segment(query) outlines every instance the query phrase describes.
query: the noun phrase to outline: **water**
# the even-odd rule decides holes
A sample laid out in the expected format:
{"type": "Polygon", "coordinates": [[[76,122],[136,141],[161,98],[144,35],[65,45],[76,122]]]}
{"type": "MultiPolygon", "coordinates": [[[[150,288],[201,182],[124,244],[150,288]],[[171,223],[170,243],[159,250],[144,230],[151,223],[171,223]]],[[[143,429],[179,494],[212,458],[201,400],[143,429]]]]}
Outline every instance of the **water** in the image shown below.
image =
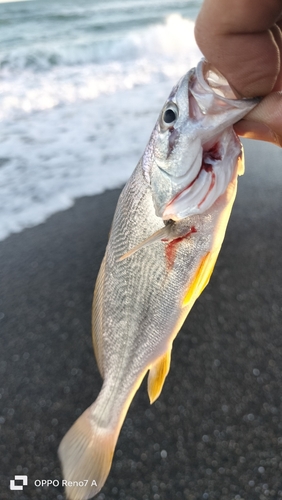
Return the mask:
{"type": "Polygon", "coordinates": [[[0,239],[42,222],[53,213],[68,208],[77,197],[94,194],[123,184],[132,172],[143,151],[162,105],[172,86],[182,74],[197,63],[201,55],[195,44],[193,32],[195,18],[201,4],[200,0],[97,0],[84,0],[77,2],[66,0],[32,1],[0,4],[0,239]]]}

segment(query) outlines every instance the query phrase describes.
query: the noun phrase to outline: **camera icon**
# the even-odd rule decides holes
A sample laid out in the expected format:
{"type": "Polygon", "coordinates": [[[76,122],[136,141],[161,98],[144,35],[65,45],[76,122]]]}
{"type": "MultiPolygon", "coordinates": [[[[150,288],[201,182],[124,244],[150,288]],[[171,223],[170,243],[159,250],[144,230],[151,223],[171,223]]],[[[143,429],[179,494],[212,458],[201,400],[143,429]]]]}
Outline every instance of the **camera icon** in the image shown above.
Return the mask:
{"type": "Polygon", "coordinates": [[[10,490],[23,490],[23,487],[28,485],[28,477],[25,475],[15,475],[13,480],[10,480],[10,490]],[[22,483],[20,484],[15,484],[16,480],[17,481],[17,483],[22,483]]]}

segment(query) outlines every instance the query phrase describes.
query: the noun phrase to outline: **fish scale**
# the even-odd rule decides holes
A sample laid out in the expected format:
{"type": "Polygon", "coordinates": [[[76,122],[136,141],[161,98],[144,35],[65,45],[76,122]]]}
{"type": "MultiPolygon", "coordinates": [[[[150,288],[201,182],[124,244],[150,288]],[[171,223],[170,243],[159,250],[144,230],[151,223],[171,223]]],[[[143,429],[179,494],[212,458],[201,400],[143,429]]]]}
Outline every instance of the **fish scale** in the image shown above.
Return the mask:
{"type": "MultiPolygon", "coordinates": [[[[152,203],[149,211],[146,196],[140,197],[143,202],[138,204],[136,214],[133,214],[128,228],[122,212],[136,191],[128,189],[128,198],[125,195],[118,206],[114,225],[122,229],[116,233],[112,232],[105,258],[105,264],[108,268],[107,278],[100,284],[96,294],[101,289],[105,295],[111,297],[104,310],[105,322],[105,328],[107,332],[104,363],[107,368],[104,374],[105,380],[112,375],[118,388],[120,383],[117,371],[122,373],[122,379],[134,380],[134,376],[140,372],[140,366],[148,365],[154,361],[151,356],[156,357],[156,346],[159,350],[159,356],[165,352],[168,347],[167,342],[178,318],[178,311],[173,316],[172,311],[181,306],[181,299],[183,295],[183,287],[187,286],[191,269],[191,264],[187,250],[189,242],[183,241],[182,248],[178,248],[178,264],[172,272],[167,273],[164,255],[165,243],[159,242],[133,256],[130,269],[126,261],[117,265],[117,258],[121,252],[126,252],[130,244],[125,236],[129,231],[137,239],[147,237],[143,229],[140,236],[140,228],[135,224],[136,216],[139,221],[149,222],[148,227],[152,227],[150,223],[152,217],[156,230],[160,224],[159,218],[155,215],[152,203]],[[116,334],[116,330],[122,330],[122,344],[116,334]],[[153,280],[157,283],[153,291],[148,285],[153,280]],[[131,294],[135,289],[138,293],[138,302],[131,294]],[[128,336],[134,326],[135,334],[133,338],[128,336]],[[185,266],[187,270],[186,275],[180,272],[185,266]],[[162,294],[165,285],[168,294],[162,294]],[[125,370],[120,370],[122,364],[125,370]],[[146,338],[143,337],[146,330],[146,338]]],[[[196,267],[203,254],[207,252],[209,243],[208,239],[204,239],[204,249],[197,255],[196,267]]],[[[142,173],[141,165],[135,174],[139,177],[142,173]]],[[[191,222],[187,220],[187,230],[190,226],[191,222]]],[[[140,179],[138,185],[140,191],[140,179]]],[[[145,185],[147,191],[149,186],[145,185]]],[[[198,239],[203,239],[201,235],[198,239]]]]}
{"type": "Polygon", "coordinates": [[[173,341],[195,301],[209,281],[222,243],[237,189],[237,176],[243,172],[240,143],[231,125],[245,114],[257,103],[253,100],[235,100],[220,94],[227,82],[216,72],[217,92],[206,82],[210,69],[201,62],[197,69],[185,75],[171,93],[162,110],[144,154],[122,192],[118,202],[105,254],[95,286],[92,317],[94,350],[103,380],[103,386],[96,400],[79,418],[62,440],[59,450],[64,476],[69,482],[66,488],[67,497],[71,500],[86,500],[99,492],[107,478],[119,433],[130,403],[148,370],[148,392],[151,404],[159,395],[170,367],[170,355],[173,341]],[[78,485],[82,477],[89,480],[83,488],[78,485]],[[175,139],[172,148],[171,133],[175,139]]]}

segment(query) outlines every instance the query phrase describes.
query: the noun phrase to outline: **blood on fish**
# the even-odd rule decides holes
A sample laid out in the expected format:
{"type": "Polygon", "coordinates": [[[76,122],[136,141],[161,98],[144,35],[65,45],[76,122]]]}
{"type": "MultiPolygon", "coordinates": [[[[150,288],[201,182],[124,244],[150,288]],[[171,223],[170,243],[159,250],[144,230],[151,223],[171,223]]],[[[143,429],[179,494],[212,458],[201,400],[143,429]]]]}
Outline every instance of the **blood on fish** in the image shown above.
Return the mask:
{"type": "MultiPolygon", "coordinates": [[[[167,206],[168,208],[172,204],[188,189],[193,185],[200,175],[201,171],[204,170],[212,173],[212,178],[210,187],[206,195],[202,201],[197,206],[200,207],[215,184],[215,175],[213,171],[213,167],[210,161],[218,161],[222,160],[222,156],[219,151],[220,149],[220,145],[217,141],[210,149],[203,151],[203,156],[201,168],[195,178],[182,190],[175,195],[172,199],[167,206]]],[[[167,154],[169,155],[171,151],[167,154]]]]}
{"type": "MultiPolygon", "coordinates": [[[[183,236],[174,239],[166,244],[165,248],[165,252],[166,262],[168,270],[171,270],[174,264],[176,255],[177,245],[179,243],[183,240],[191,236],[191,234],[196,233],[197,231],[195,227],[196,226],[192,226],[188,233],[187,233],[183,236]]],[[[160,241],[166,242],[169,240],[167,239],[163,239],[160,241]]]]}
{"type": "Polygon", "coordinates": [[[202,168],[207,172],[211,172],[213,171],[212,169],[212,165],[208,164],[203,164],[202,168]]]}
{"type": "Polygon", "coordinates": [[[219,151],[220,151],[220,145],[217,141],[211,148],[205,151],[204,149],[203,154],[203,164],[206,164],[206,160],[208,159],[212,161],[217,161],[222,159],[222,156],[219,151]]]}
{"type": "Polygon", "coordinates": [[[211,169],[211,181],[210,186],[207,192],[204,197],[198,205],[199,208],[204,202],[209,194],[213,188],[215,184],[216,178],[215,174],[212,169],[212,166],[211,169]]]}
{"type": "Polygon", "coordinates": [[[216,178],[215,174],[213,170],[213,165],[208,162],[213,161],[219,161],[223,158],[222,157],[219,151],[219,144],[217,141],[208,151],[204,151],[203,154],[203,161],[202,165],[201,170],[203,169],[207,172],[211,172],[211,182],[208,190],[204,197],[198,205],[198,208],[204,203],[215,184],[216,178]]]}

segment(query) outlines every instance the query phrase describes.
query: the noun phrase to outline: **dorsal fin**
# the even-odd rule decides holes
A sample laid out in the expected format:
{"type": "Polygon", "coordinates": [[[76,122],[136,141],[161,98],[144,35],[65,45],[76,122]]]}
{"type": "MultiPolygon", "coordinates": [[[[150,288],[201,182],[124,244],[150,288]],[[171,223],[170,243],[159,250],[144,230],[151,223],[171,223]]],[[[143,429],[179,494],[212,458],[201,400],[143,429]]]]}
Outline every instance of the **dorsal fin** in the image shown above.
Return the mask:
{"type": "Polygon", "coordinates": [[[103,331],[103,317],[101,304],[103,300],[104,292],[105,266],[106,262],[104,257],[100,267],[95,286],[94,293],[92,308],[92,338],[95,356],[101,376],[104,378],[103,353],[104,349],[103,344],[104,344],[103,331]]]}

